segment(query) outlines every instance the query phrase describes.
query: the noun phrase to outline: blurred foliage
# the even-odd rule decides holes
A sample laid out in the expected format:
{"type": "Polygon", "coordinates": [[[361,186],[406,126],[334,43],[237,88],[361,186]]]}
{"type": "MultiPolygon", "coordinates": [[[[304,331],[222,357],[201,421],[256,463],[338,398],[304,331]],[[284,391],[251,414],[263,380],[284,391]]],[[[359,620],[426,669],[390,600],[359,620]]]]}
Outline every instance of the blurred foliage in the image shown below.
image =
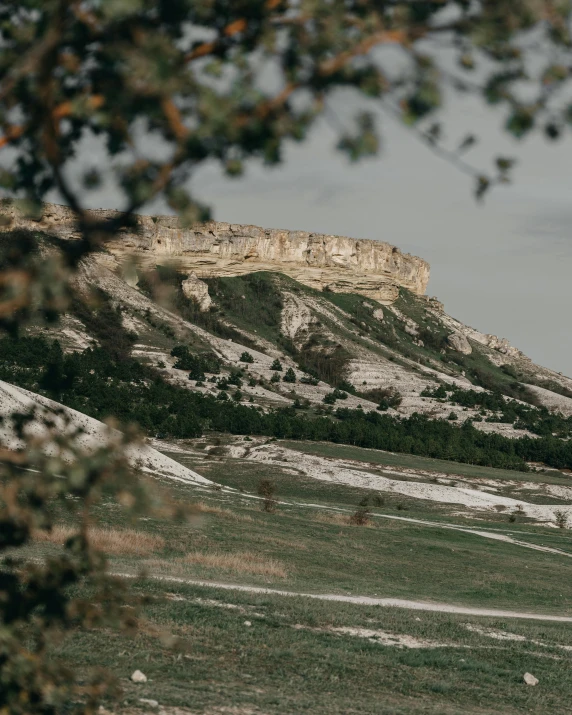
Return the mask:
{"type": "MultiPolygon", "coordinates": [[[[186,224],[205,217],[208,211],[190,196],[185,181],[201,163],[214,160],[230,176],[241,176],[246,160],[255,157],[270,165],[281,162],[285,140],[304,141],[312,124],[323,113],[332,111],[327,101],[337,88],[351,88],[370,100],[372,107],[390,108],[433,146],[437,137],[423,122],[441,108],[448,91],[478,94],[485,102],[506,106],[506,130],[520,139],[538,127],[550,140],[559,138],[569,122],[570,106],[566,97],[571,73],[570,0],[421,0],[215,0],[197,3],[192,0],[23,0],[17,4],[0,1],[0,30],[4,49],[0,58],[0,145],[13,148],[18,159],[0,175],[1,186],[9,193],[26,200],[26,210],[36,214],[46,193],[55,188],[77,212],[87,237],[96,242],[99,233],[117,229],[125,218],[95,223],[82,210],[82,196],[113,176],[128,213],[161,194],[186,224]],[[98,138],[108,157],[87,167],[78,182],[65,170],[75,156],[80,139],[88,133],[98,138]],[[403,60],[384,50],[386,46],[398,47],[403,60]]],[[[338,147],[353,160],[375,153],[379,145],[374,114],[360,109],[352,132],[337,121],[338,147]]],[[[474,174],[477,191],[483,193],[482,171],[474,174]]],[[[487,186],[502,180],[492,167],[487,186]]],[[[455,149],[449,158],[460,159],[455,149]]]]}
{"type": "MultiPolygon", "coordinates": [[[[23,235],[5,235],[0,247],[0,327],[14,334],[34,315],[53,322],[61,311],[78,309],[72,285],[80,260],[117,232],[133,224],[132,214],[159,196],[178,214],[183,227],[208,216],[208,210],[188,192],[188,179],[203,162],[216,162],[229,176],[240,177],[249,158],[271,165],[281,162],[286,141],[303,141],[317,117],[333,115],[329,99],[337,88],[352,88],[374,106],[400,119],[432,149],[472,176],[479,199],[495,184],[509,182],[513,159],[498,156],[490,172],[474,169],[464,158],[478,138],[470,132],[451,151],[443,145],[444,130],[435,117],[448,91],[472,93],[489,103],[505,107],[505,129],[519,140],[538,130],[549,140],[560,139],[572,121],[572,106],[566,100],[571,70],[568,0],[251,0],[0,0],[0,149],[3,153],[0,190],[17,201],[16,210],[30,218],[40,218],[44,198],[55,189],[77,216],[77,234],[57,256],[36,251],[23,235]],[[125,211],[110,218],[86,211],[90,195],[104,182],[113,182],[125,211]],[[100,148],[79,178],[74,163],[83,137],[92,135],[100,148]],[[390,45],[399,49],[403,62],[383,50],[390,45]]],[[[2,450],[0,462],[0,550],[7,554],[0,567],[0,712],[23,713],[93,712],[109,685],[107,674],[79,683],[72,668],[58,665],[46,658],[46,643],[59,631],[104,624],[135,625],[130,611],[121,607],[121,587],[106,574],[105,560],[91,549],[88,536],[89,508],[104,490],[111,490],[128,510],[149,498],[126,461],[124,448],[134,437],[109,433],[109,444],[86,450],[81,434],[50,415],[12,415],[6,429],[17,441],[2,450]],[[36,529],[50,529],[50,504],[60,499],[80,516],[81,527],[57,558],[30,564],[17,555],[36,529]],[[89,599],[81,599],[72,588],[80,584],[89,587],[89,599]]],[[[434,426],[418,418],[398,426],[378,415],[369,418],[338,409],[339,422],[296,420],[286,412],[273,417],[272,433],[281,435],[280,419],[303,434],[311,428],[342,432],[346,416],[362,421],[371,446],[417,450],[416,434],[434,429],[435,451],[449,443],[451,457],[474,448],[477,463],[493,445],[467,427],[462,448],[452,427],[434,426]]],[[[339,148],[353,161],[376,152],[380,145],[373,111],[361,111],[351,131],[334,114],[339,148]]],[[[310,346],[301,351],[306,363],[320,375],[335,366],[341,380],[344,360],[310,346]]],[[[120,361],[129,351],[129,337],[114,346],[113,331],[107,339],[111,360],[120,361]]],[[[103,305],[100,317],[114,330],[118,323],[112,307],[103,305]]],[[[67,376],[54,372],[45,378],[63,392],[67,376]]],[[[549,437],[529,443],[531,453],[542,445],[554,449],[549,437]]],[[[523,452],[506,458],[517,463],[530,456],[523,452]]],[[[2,223],[10,225],[11,207],[2,213],[2,223]]],[[[228,414],[243,414],[238,404],[228,414]]]]}

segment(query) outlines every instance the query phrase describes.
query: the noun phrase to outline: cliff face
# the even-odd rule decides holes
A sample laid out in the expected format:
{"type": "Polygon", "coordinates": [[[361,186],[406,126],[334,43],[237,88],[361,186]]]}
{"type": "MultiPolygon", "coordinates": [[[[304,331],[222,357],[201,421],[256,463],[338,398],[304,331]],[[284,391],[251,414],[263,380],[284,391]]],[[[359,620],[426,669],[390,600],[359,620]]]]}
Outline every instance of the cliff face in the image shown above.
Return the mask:
{"type": "MultiPolygon", "coordinates": [[[[304,284],[317,289],[327,288],[335,292],[355,292],[389,304],[397,298],[399,287],[405,287],[419,295],[424,294],[429,278],[429,265],[423,259],[407,254],[385,242],[295,231],[259,228],[255,226],[213,222],[197,225],[189,229],[181,228],[175,216],[139,216],[137,230],[125,232],[105,245],[119,260],[130,255],[143,268],[166,263],[172,264],[189,273],[194,272],[200,278],[215,276],[234,276],[259,271],[281,272],[304,284]]],[[[2,206],[2,213],[10,219],[10,226],[42,229],[56,234],[62,238],[73,239],[76,235],[73,215],[67,207],[46,203],[43,216],[39,221],[24,220],[12,205],[2,206]]],[[[98,210],[91,213],[98,218],[115,215],[113,211],[98,210]]]]}

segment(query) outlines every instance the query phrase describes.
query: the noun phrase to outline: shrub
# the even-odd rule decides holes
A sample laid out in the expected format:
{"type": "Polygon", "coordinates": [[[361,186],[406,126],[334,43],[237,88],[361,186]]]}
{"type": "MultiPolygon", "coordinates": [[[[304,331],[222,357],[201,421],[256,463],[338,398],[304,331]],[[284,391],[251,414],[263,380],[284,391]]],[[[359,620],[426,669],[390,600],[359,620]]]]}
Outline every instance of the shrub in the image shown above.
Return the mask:
{"type": "Polygon", "coordinates": [[[398,407],[402,401],[402,395],[397,389],[391,386],[386,388],[378,388],[368,391],[358,393],[364,398],[374,402],[379,402],[377,410],[385,411],[391,407],[398,407]]]}
{"type": "Polygon", "coordinates": [[[349,518],[349,524],[357,526],[364,526],[368,524],[371,518],[371,512],[369,508],[369,499],[370,498],[366,497],[359,502],[358,508],[349,518]]]}
{"type": "Polygon", "coordinates": [[[276,371],[282,371],[283,369],[282,365],[279,359],[275,359],[272,364],[270,369],[276,371]]]}
{"type": "Polygon", "coordinates": [[[451,411],[447,418],[448,420],[453,421],[458,420],[458,415],[453,411],[451,411]]]}
{"type": "Polygon", "coordinates": [[[275,512],[277,504],[275,497],[276,488],[274,483],[270,480],[266,479],[262,479],[258,485],[257,491],[259,496],[262,497],[262,510],[268,513],[272,513],[275,512]]]}
{"type": "Polygon", "coordinates": [[[296,381],[296,376],[294,371],[290,366],[283,377],[283,381],[289,383],[295,383],[296,381]]]}
{"type": "Polygon", "coordinates": [[[554,514],[555,518],[555,522],[559,529],[563,529],[567,528],[568,524],[568,515],[562,510],[557,510],[554,514]]]}
{"type": "Polygon", "coordinates": [[[245,351],[241,354],[240,359],[240,361],[243,362],[247,363],[251,363],[255,362],[253,357],[249,352],[245,351]]]}
{"type": "Polygon", "coordinates": [[[447,392],[445,386],[441,384],[436,388],[432,390],[429,385],[420,392],[421,397],[431,397],[435,398],[444,399],[447,397],[447,392]]]}
{"type": "Polygon", "coordinates": [[[318,379],[309,375],[303,375],[300,379],[300,383],[305,384],[314,385],[314,386],[318,385],[319,381],[318,379]]]}
{"type": "Polygon", "coordinates": [[[236,390],[232,396],[232,398],[236,403],[240,402],[243,396],[243,394],[240,390],[236,390]]]}
{"type": "Polygon", "coordinates": [[[216,356],[212,353],[205,353],[197,355],[192,354],[187,346],[183,345],[177,345],[171,351],[171,356],[177,358],[174,366],[176,369],[189,370],[189,379],[196,379],[204,380],[204,373],[208,372],[216,374],[220,374],[220,362],[216,356]]]}
{"type": "Polygon", "coordinates": [[[270,379],[271,384],[272,383],[276,383],[280,381],[280,377],[278,373],[276,372],[275,372],[270,379]]]}
{"type": "Polygon", "coordinates": [[[237,386],[238,388],[242,387],[242,379],[241,381],[242,372],[234,370],[231,370],[229,377],[227,378],[228,384],[237,386]]]}
{"type": "Polygon", "coordinates": [[[318,377],[332,386],[339,386],[344,382],[348,364],[351,357],[347,350],[340,345],[332,346],[334,347],[320,346],[317,342],[317,336],[311,336],[307,343],[303,346],[296,356],[297,361],[302,369],[316,377],[318,377]]]}
{"type": "Polygon", "coordinates": [[[372,496],[372,500],[373,506],[377,507],[379,508],[384,506],[385,504],[385,499],[381,494],[377,493],[372,496]]]}

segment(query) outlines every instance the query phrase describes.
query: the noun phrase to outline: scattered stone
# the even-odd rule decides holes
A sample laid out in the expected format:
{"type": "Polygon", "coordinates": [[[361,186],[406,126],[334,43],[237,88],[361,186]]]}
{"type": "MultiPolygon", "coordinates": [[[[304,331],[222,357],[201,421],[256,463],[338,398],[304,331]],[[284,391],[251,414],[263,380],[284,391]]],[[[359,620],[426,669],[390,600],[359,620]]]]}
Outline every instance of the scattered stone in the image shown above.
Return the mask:
{"type": "Polygon", "coordinates": [[[155,708],[159,708],[159,702],[153,699],[140,698],[139,701],[142,704],[148,705],[150,707],[155,708]]]}
{"type": "Polygon", "coordinates": [[[183,293],[186,297],[195,301],[202,312],[208,311],[212,303],[212,300],[208,292],[208,285],[197,277],[196,273],[192,272],[187,279],[183,281],[181,285],[183,293]]]}
{"type": "Polygon", "coordinates": [[[468,355],[472,353],[472,348],[468,340],[463,334],[456,332],[448,336],[447,341],[450,347],[456,351],[460,353],[468,355]]]}
{"type": "Polygon", "coordinates": [[[146,683],[147,679],[146,675],[139,670],[135,670],[132,674],[130,678],[132,682],[137,683],[146,683]]]}
{"type": "Polygon", "coordinates": [[[525,672],[523,679],[526,684],[532,686],[536,686],[539,682],[539,680],[534,676],[531,673],[527,672],[526,674],[525,672]]]}
{"type": "Polygon", "coordinates": [[[516,348],[510,345],[507,339],[503,338],[498,338],[497,336],[489,334],[484,334],[484,344],[497,351],[510,357],[518,357],[523,354],[516,348]]]}

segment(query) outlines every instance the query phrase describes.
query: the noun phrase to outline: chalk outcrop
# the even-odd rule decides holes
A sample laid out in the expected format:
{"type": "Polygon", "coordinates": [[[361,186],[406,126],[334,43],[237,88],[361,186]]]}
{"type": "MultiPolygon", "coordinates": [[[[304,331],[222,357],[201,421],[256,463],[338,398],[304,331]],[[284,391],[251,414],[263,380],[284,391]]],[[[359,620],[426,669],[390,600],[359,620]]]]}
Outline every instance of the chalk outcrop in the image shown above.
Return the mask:
{"type": "Polygon", "coordinates": [[[447,341],[450,347],[456,351],[463,354],[467,355],[472,353],[472,348],[468,340],[465,335],[459,332],[455,332],[448,336],[447,341]]]}
{"type": "MultiPolygon", "coordinates": [[[[106,243],[106,248],[120,260],[130,256],[143,269],[161,263],[169,263],[200,278],[215,276],[235,276],[258,271],[280,272],[308,286],[321,290],[325,288],[335,292],[354,292],[390,305],[398,296],[400,286],[420,295],[424,295],[429,279],[429,265],[423,259],[407,254],[386,242],[306,232],[264,228],[220,222],[210,222],[183,229],[175,216],[137,216],[136,229],[123,230],[121,235],[106,243]]],[[[61,238],[72,239],[77,237],[77,230],[72,212],[67,207],[54,204],[45,204],[42,218],[33,221],[21,216],[13,204],[5,203],[0,209],[10,227],[33,227],[55,233],[61,238]]],[[[90,213],[100,219],[118,215],[115,211],[97,210],[90,213]]]]}
{"type": "Polygon", "coordinates": [[[209,294],[207,284],[199,279],[193,271],[186,280],[182,281],[181,287],[184,295],[188,298],[198,303],[200,309],[203,313],[208,310],[212,304],[212,300],[209,294]]]}

